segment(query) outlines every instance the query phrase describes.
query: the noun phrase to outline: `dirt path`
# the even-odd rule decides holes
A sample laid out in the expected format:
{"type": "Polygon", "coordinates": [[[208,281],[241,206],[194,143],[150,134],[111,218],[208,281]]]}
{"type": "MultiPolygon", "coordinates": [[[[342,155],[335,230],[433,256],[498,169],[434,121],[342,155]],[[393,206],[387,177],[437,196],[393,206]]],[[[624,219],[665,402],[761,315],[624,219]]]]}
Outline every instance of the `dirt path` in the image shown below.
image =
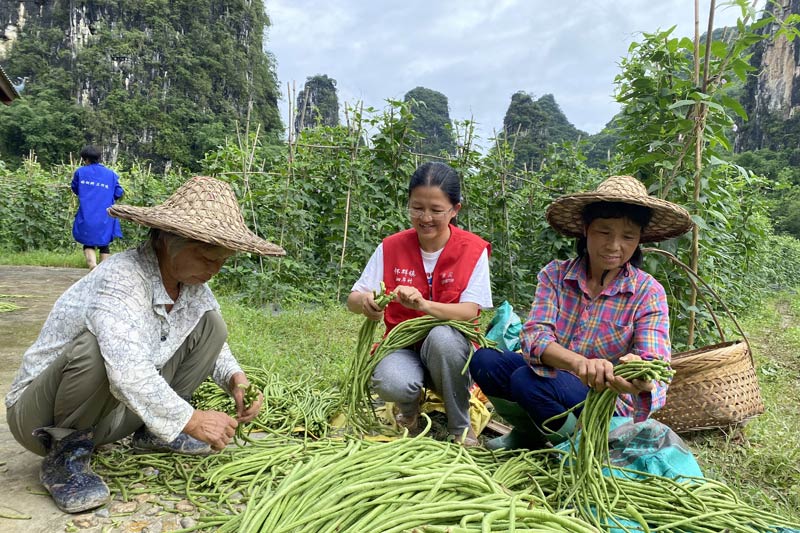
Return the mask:
{"type": "MultiPolygon", "coordinates": [[[[3,397],[7,393],[25,350],[35,339],[55,300],[64,290],[86,273],[83,269],[46,268],[42,267],[14,267],[0,266],[0,294],[19,296],[14,298],[3,297],[3,301],[11,302],[24,308],[11,312],[0,313],[0,389],[3,397]]],[[[0,467],[0,484],[3,488],[4,497],[0,507],[0,514],[11,514],[15,512],[32,517],[28,520],[0,519],[0,532],[49,532],[64,531],[66,522],[71,518],[58,510],[48,497],[29,492],[43,490],[38,480],[38,472],[41,459],[18,445],[11,435],[5,417],[5,403],[0,402],[0,460],[6,463],[0,467]]]]}
{"type": "MultiPolygon", "coordinates": [[[[37,479],[41,458],[19,446],[10,434],[6,420],[5,402],[0,402],[0,494],[0,533],[17,533],[29,532],[46,533],[70,531],[93,532],[159,533],[179,529],[182,520],[184,527],[191,524],[192,519],[169,513],[174,504],[157,502],[146,498],[126,503],[114,502],[95,511],[79,515],[69,515],[59,511],[48,495],[36,494],[45,491],[37,479]],[[2,515],[19,514],[31,517],[24,520],[2,518],[2,515]]],[[[0,313],[0,396],[5,397],[25,350],[34,341],[54,302],[62,292],[86,273],[86,269],[0,266],[0,294],[3,302],[12,302],[24,309],[0,313]]]]}

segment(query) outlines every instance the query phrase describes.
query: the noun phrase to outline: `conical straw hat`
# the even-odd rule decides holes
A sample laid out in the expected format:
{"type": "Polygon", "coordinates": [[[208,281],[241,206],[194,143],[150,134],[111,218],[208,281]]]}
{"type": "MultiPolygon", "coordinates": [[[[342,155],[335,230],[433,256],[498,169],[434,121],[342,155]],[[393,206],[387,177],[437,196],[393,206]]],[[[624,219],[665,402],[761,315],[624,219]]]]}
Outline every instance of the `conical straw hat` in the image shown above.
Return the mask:
{"type": "Polygon", "coordinates": [[[677,204],[648,195],[644,184],[632,176],[611,176],[598,185],[594,191],[565,195],[554,200],[546,210],[546,220],[555,230],[564,235],[574,237],[583,237],[584,222],[582,216],[583,209],[589,204],[602,201],[611,202],[620,202],[648,207],[652,212],[652,217],[649,223],[642,231],[640,243],[661,241],[678,236],[692,228],[693,222],[687,210],[677,204]]]}
{"type": "Polygon", "coordinates": [[[285,255],[285,251],[279,246],[258,237],[246,226],[234,193],[229,184],[211,177],[198,176],[192,178],[176,190],[163,204],[152,207],[141,207],[126,205],[114,205],[108,209],[108,213],[114,217],[131,221],[152,228],[156,228],[191,239],[223,247],[231,250],[276,256],[285,255]]]}

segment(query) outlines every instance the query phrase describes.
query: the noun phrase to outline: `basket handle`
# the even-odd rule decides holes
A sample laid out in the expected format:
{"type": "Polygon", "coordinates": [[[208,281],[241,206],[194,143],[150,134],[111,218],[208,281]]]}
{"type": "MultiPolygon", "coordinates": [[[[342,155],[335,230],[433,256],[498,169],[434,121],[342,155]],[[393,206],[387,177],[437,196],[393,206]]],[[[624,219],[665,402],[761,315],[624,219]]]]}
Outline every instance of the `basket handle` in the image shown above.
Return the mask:
{"type": "Polygon", "coordinates": [[[671,253],[661,249],[649,247],[643,247],[642,252],[653,253],[664,256],[673,263],[683,269],[688,275],[688,279],[697,292],[710,313],[721,338],[722,342],[726,341],[722,328],[710,304],[703,294],[700,290],[696,282],[699,282],[714,298],[722,307],[737,329],[747,346],[751,362],[755,368],[755,363],[750,343],[741,326],[728,307],[721,298],[706,281],[701,278],[693,269],[681,261],[671,253]]]}

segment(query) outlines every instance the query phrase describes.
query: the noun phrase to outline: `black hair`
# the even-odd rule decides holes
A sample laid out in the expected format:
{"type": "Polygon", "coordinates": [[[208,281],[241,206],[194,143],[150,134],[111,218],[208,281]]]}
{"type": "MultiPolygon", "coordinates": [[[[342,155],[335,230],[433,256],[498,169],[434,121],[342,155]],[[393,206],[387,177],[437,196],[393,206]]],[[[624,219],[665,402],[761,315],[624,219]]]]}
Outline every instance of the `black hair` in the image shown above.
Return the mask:
{"type": "Polygon", "coordinates": [[[454,206],[461,202],[461,186],[458,173],[451,167],[446,164],[438,162],[428,162],[419,166],[411,177],[409,184],[408,191],[409,199],[413,190],[420,186],[430,186],[440,188],[445,194],[454,206]]]}
{"type": "Polygon", "coordinates": [[[100,151],[96,147],[91,145],[87,145],[80,151],[79,155],[81,159],[89,161],[91,163],[96,163],[100,161],[101,155],[100,151]]]}
{"type": "MultiPolygon", "coordinates": [[[[611,219],[625,218],[637,225],[643,230],[649,223],[652,217],[652,210],[644,206],[622,202],[616,202],[601,201],[588,204],[583,209],[581,214],[584,225],[588,227],[596,218],[611,219]]],[[[587,254],[587,240],[585,236],[577,238],[576,247],[579,259],[587,254]]],[[[637,246],[629,262],[634,266],[641,267],[643,256],[640,246],[637,246]]]]}

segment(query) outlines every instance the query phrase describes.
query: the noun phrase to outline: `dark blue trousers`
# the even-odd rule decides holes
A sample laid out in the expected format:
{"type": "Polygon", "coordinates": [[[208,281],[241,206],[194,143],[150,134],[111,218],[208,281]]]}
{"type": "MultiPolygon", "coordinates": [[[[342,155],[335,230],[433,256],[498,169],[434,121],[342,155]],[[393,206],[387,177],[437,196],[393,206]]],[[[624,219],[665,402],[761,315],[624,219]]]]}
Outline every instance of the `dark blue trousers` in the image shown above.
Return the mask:
{"type": "MultiPolygon", "coordinates": [[[[499,352],[493,349],[483,348],[474,352],[469,368],[473,379],[487,396],[493,396],[518,403],[541,428],[547,419],[563,413],[584,400],[588,393],[589,388],[574,375],[569,372],[558,370],[555,378],[541,377],[534,372],[519,353],[507,351],[499,352]]],[[[563,422],[559,420],[548,425],[551,430],[558,430],[563,422]]],[[[575,410],[575,415],[579,416],[579,410],[575,410]]]]}

